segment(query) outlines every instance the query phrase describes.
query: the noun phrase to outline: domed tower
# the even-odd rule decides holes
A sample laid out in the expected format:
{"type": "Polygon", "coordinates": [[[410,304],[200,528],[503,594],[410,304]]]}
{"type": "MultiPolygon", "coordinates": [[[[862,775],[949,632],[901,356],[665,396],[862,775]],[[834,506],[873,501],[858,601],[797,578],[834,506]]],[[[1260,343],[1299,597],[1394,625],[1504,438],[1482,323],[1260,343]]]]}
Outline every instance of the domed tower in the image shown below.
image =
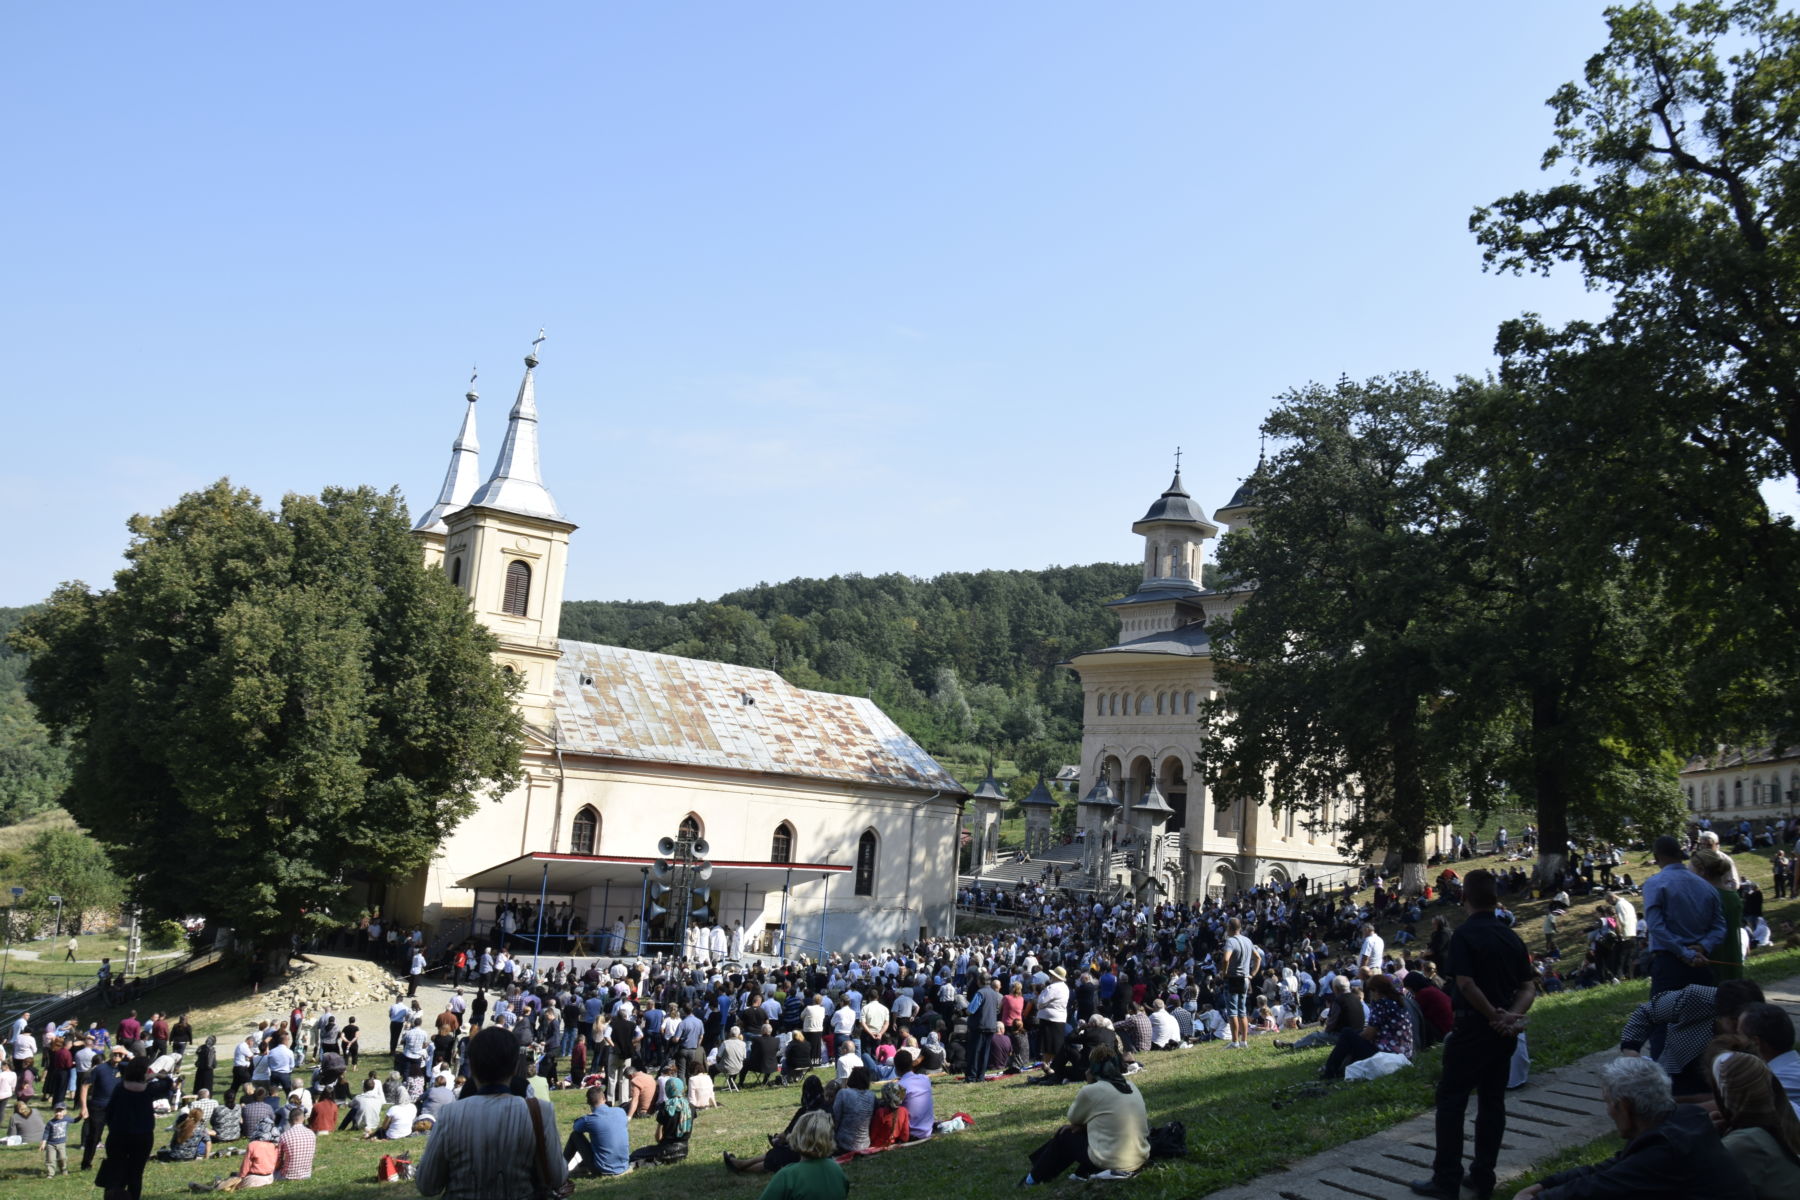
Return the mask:
{"type": "Polygon", "coordinates": [[[1112,604],[1121,619],[1121,637],[1125,640],[1179,628],[1200,618],[1205,541],[1217,536],[1220,528],[1209,520],[1184,487],[1178,462],[1171,484],[1130,529],[1144,538],[1143,579],[1134,593],[1112,604]]]}

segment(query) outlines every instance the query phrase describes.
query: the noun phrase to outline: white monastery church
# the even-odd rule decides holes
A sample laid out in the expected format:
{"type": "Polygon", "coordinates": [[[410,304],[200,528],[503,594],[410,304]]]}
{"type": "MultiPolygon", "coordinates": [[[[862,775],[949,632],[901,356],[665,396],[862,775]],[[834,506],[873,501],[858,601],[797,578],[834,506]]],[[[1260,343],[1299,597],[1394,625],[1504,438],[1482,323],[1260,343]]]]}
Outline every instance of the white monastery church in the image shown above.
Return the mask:
{"type": "Polygon", "coordinates": [[[1220,522],[1245,530],[1255,518],[1259,465],[1211,521],[1185,489],[1178,466],[1171,484],[1130,529],[1144,538],[1143,579],[1135,591],[1111,605],[1122,619],[1118,644],[1075,656],[1069,664],[1083,680],[1084,712],[1078,824],[1084,839],[1084,868],[1098,878],[1179,901],[1231,894],[1257,883],[1308,878],[1313,882],[1335,882],[1357,864],[1343,856],[1330,828],[1336,808],[1312,829],[1293,813],[1242,801],[1220,808],[1204,780],[1189,777],[1201,743],[1200,706],[1218,692],[1207,622],[1228,615],[1249,597],[1250,586],[1204,587],[1205,542],[1220,535],[1220,522]]]}
{"type": "MultiPolygon", "coordinates": [[[[531,903],[534,913],[519,933],[533,936],[540,894],[554,931],[587,929],[586,950],[596,953],[599,934],[623,920],[635,949],[642,915],[645,950],[681,937],[664,908],[682,909],[658,885],[659,842],[668,837],[703,846],[709,873],[691,906],[702,921],[743,929],[747,946],[798,953],[871,950],[945,932],[952,925],[957,839],[966,790],[869,699],[799,689],[771,671],[558,639],[566,561],[577,526],[563,513],[540,475],[534,342],[499,455],[483,483],[476,432],[476,394],[472,389],[439,498],[414,526],[428,565],[440,565],[498,639],[497,661],[521,680],[520,704],[527,727],[524,784],[495,802],[487,801],[448,838],[431,864],[385,896],[391,919],[424,922],[436,936],[490,928],[507,900],[531,903]]],[[[546,941],[545,953],[568,952],[573,936],[546,941]]]]}

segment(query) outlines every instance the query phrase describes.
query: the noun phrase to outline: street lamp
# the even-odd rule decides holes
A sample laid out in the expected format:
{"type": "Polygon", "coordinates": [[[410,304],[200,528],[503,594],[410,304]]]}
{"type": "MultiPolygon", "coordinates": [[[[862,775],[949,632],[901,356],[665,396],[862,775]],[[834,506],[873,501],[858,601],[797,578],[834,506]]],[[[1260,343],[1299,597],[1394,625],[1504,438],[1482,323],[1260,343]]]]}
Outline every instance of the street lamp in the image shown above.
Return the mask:
{"type": "Polygon", "coordinates": [[[58,894],[52,894],[46,898],[56,906],[55,937],[60,938],[62,927],[62,918],[63,898],[58,894]]]}

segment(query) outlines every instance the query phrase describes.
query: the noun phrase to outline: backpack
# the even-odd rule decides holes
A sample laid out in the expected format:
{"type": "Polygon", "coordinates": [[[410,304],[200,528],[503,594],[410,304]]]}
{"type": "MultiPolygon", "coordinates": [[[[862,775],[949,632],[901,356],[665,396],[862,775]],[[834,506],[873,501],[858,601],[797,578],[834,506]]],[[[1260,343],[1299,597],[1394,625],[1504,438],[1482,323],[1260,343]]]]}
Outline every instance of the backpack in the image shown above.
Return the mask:
{"type": "Polygon", "coordinates": [[[1149,1152],[1151,1160],[1186,1157],[1187,1149],[1185,1125],[1178,1120],[1164,1125],[1152,1128],[1149,1133],[1149,1152]]]}

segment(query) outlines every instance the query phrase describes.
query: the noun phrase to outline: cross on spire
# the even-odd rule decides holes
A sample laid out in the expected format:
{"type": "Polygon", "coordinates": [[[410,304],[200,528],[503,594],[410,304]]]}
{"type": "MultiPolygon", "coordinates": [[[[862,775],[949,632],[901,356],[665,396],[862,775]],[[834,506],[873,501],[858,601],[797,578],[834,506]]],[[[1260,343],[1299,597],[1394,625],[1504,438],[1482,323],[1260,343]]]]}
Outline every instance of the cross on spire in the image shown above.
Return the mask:
{"type": "Polygon", "coordinates": [[[1179,473],[1182,454],[1182,448],[1178,445],[1175,449],[1174,455],[1175,459],[1175,468],[1177,473],[1179,473]]]}
{"type": "Polygon", "coordinates": [[[539,357],[538,350],[539,346],[546,340],[544,328],[540,327],[539,333],[531,344],[531,349],[528,355],[528,358],[534,366],[539,357]]]}

